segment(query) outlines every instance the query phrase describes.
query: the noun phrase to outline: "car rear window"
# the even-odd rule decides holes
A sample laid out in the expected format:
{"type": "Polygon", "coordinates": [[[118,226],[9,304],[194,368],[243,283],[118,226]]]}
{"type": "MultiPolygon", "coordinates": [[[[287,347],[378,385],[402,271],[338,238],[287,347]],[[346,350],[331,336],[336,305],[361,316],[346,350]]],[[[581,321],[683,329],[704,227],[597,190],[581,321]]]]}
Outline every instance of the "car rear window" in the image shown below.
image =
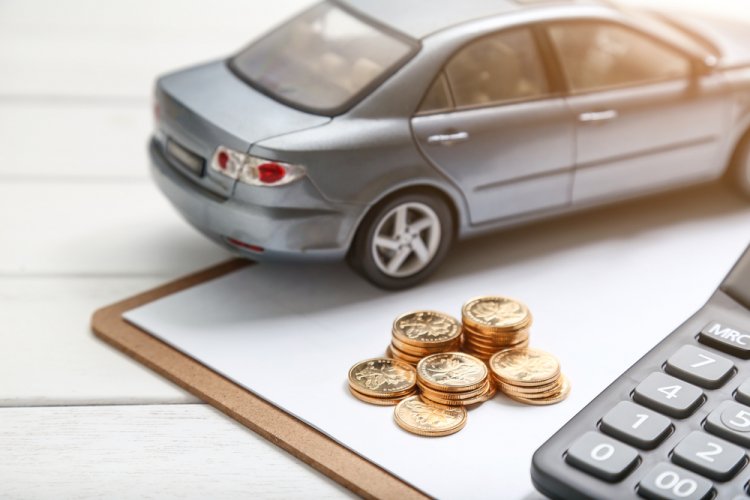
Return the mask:
{"type": "Polygon", "coordinates": [[[317,5],[272,31],[236,55],[230,62],[231,68],[247,82],[278,100],[297,108],[322,114],[334,114],[344,109],[406,61],[416,49],[416,42],[396,33],[392,33],[332,3],[323,3],[317,5]]]}

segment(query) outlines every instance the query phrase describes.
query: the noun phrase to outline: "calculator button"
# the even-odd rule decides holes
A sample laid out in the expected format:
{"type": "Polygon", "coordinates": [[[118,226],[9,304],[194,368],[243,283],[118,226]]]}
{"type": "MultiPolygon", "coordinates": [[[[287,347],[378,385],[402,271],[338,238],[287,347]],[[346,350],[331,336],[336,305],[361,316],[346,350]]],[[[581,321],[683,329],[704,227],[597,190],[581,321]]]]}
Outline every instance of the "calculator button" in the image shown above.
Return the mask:
{"type": "Polygon", "coordinates": [[[624,478],[637,463],[638,455],[637,450],[595,431],[589,431],[576,440],[568,450],[565,458],[566,462],[582,470],[609,482],[615,482],[624,478]]]}
{"type": "Polygon", "coordinates": [[[691,345],[684,345],[668,359],[665,369],[667,373],[684,380],[706,388],[715,389],[724,384],[732,374],[734,364],[729,359],[691,345]]]}
{"type": "Polygon", "coordinates": [[[704,344],[714,347],[722,351],[744,359],[750,359],[750,333],[742,331],[728,325],[714,321],[705,326],[699,335],[699,341],[704,344]]]}
{"type": "Polygon", "coordinates": [[[672,426],[669,419],[659,414],[641,406],[628,401],[621,401],[602,418],[600,429],[607,434],[639,448],[646,449],[653,449],[669,434],[672,426]]]}
{"type": "Polygon", "coordinates": [[[711,433],[729,440],[746,448],[750,448],[750,407],[745,406],[731,401],[725,401],[709,414],[704,425],[706,430],[711,433]]]}
{"type": "Polygon", "coordinates": [[[672,461],[695,472],[719,481],[726,481],[732,478],[743,465],[745,458],[745,451],[739,447],[720,439],[700,431],[693,431],[673,449],[672,461]]]}
{"type": "Polygon", "coordinates": [[[693,473],[668,463],[660,463],[650,471],[638,485],[638,494],[648,499],[659,500],[701,500],[709,498],[712,493],[713,486],[711,482],[693,473]]]}
{"type": "Polygon", "coordinates": [[[636,387],[633,398],[637,402],[659,412],[678,418],[685,418],[694,412],[701,403],[703,394],[701,389],[691,384],[660,372],[652,373],[636,387]]]}
{"type": "Polygon", "coordinates": [[[735,395],[735,399],[743,404],[750,405],[750,379],[748,379],[739,386],[735,395]]]}

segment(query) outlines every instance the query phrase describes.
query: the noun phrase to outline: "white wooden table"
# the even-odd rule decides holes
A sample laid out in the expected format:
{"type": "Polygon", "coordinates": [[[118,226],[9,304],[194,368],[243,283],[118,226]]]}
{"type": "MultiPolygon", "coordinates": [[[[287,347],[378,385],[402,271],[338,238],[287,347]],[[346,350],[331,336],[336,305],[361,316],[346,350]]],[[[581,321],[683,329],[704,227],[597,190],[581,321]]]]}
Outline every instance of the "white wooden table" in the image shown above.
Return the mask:
{"type": "MultiPolygon", "coordinates": [[[[0,223],[0,498],[168,497],[193,498],[250,497],[339,497],[349,495],[343,488],[203,403],[95,339],[89,329],[90,314],[97,308],[229,257],[186,225],[153,186],[147,174],[146,144],[151,126],[150,96],[155,75],[170,69],[229,54],[268,27],[308,4],[310,0],[276,0],[270,3],[226,0],[96,2],[92,0],[0,0],[0,223]]],[[[742,9],[745,0],[727,0],[721,5],[742,9]]]]}
{"type": "Polygon", "coordinates": [[[179,498],[268,497],[343,497],[349,492],[303,463],[93,337],[88,326],[94,309],[223,260],[229,256],[188,227],[151,183],[147,169],[146,146],[152,123],[151,96],[154,78],[160,72],[231,53],[265,29],[304,6],[308,0],[277,0],[268,5],[243,1],[162,1],[132,0],[117,3],[76,0],[71,2],[2,0],[0,8],[0,206],[0,498],[174,497],[179,498]]]}

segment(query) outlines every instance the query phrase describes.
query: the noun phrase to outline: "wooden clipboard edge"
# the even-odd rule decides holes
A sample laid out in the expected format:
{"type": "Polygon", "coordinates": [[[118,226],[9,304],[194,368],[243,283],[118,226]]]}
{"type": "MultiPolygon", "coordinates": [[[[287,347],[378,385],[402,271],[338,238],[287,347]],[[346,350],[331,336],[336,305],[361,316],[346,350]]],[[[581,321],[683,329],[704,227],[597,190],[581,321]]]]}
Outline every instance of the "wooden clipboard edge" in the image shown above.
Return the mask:
{"type": "Polygon", "coordinates": [[[96,336],[234,419],[274,444],[280,447],[355,493],[366,498],[389,498],[420,499],[427,498],[424,494],[366,459],[337,443],[315,429],[215,372],[208,367],[124,320],[122,314],[131,309],[250,265],[247,260],[234,259],[179,279],[97,310],[92,316],[91,327],[96,336]]]}

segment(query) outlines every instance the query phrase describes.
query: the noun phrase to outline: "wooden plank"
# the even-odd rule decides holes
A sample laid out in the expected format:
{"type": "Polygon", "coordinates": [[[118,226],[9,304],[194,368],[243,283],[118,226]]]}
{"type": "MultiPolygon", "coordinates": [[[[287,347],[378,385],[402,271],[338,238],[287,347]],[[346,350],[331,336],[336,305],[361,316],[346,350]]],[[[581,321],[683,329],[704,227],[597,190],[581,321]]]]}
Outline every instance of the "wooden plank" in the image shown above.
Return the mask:
{"type": "Polygon", "coordinates": [[[282,0],[261,4],[241,0],[189,1],[163,1],[135,0],[124,2],[99,2],[83,0],[72,0],[64,3],[51,0],[4,0],[0,5],[0,65],[3,69],[3,76],[0,80],[0,95],[76,96],[80,97],[125,96],[150,97],[154,78],[158,74],[204,60],[227,57],[247,44],[253,38],[310,3],[310,0],[282,0]]]}
{"type": "Polygon", "coordinates": [[[110,103],[30,99],[0,100],[0,148],[4,153],[4,158],[0,165],[0,180],[26,178],[52,180],[84,177],[88,179],[105,179],[148,182],[146,145],[152,129],[152,113],[147,99],[110,103]]]}
{"type": "Polygon", "coordinates": [[[197,499],[246,498],[347,498],[348,492],[325,477],[207,405],[176,405],[16,408],[0,408],[0,498],[193,498],[197,499]]]}
{"type": "Polygon", "coordinates": [[[13,181],[0,183],[0,234],[9,239],[0,248],[0,274],[105,275],[141,275],[173,277],[226,259],[229,253],[204,237],[182,220],[152,183],[110,182],[67,183],[62,182],[13,181]]]}
{"type": "Polygon", "coordinates": [[[36,278],[22,277],[0,279],[0,345],[7,347],[0,351],[0,406],[20,406],[81,404],[140,404],[197,402],[196,398],[127,357],[103,344],[91,334],[89,324],[91,312],[101,305],[155,286],[160,278],[36,278]]]}

